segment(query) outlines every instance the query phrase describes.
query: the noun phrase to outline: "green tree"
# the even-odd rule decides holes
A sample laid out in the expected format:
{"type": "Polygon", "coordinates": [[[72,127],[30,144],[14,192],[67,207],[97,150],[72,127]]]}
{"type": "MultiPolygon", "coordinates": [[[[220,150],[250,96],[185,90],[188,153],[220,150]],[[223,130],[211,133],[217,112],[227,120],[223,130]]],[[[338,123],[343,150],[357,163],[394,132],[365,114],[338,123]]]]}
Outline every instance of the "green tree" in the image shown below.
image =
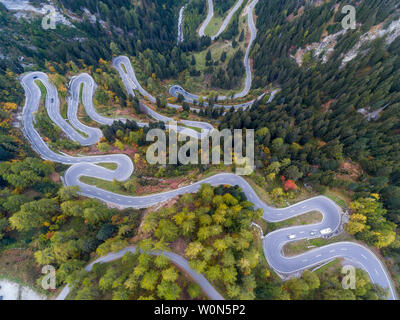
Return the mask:
{"type": "Polygon", "coordinates": [[[58,195],[61,201],[65,202],[66,201],[73,200],[78,198],[79,187],[77,186],[62,186],[58,192],[58,195]]]}
{"type": "Polygon", "coordinates": [[[172,222],[167,220],[161,220],[157,228],[154,233],[156,237],[160,239],[164,239],[166,241],[171,242],[175,240],[178,236],[179,234],[179,230],[177,226],[172,222]]]}
{"type": "Polygon", "coordinates": [[[201,287],[196,283],[191,283],[188,287],[187,291],[192,299],[194,299],[198,298],[201,294],[201,287]]]}
{"type": "Polygon", "coordinates": [[[162,279],[166,281],[169,281],[174,282],[178,277],[178,273],[175,268],[171,266],[171,267],[162,271],[162,279]]]}
{"type": "Polygon", "coordinates": [[[141,287],[144,289],[151,291],[153,291],[156,287],[159,277],[160,276],[158,271],[156,270],[150,270],[145,273],[141,282],[141,287]]]}
{"type": "Polygon", "coordinates": [[[20,210],[11,217],[9,219],[11,226],[19,231],[28,231],[42,226],[44,222],[48,221],[51,216],[56,213],[57,209],[57,203],[53,200],[44,198],[44,199],[23,204],[20,210]]]}
{"type": "Polygon", "coordinates": [[[175,283],[163,280],[157,287],[157,292],[158,296],[162,299],[169,300],[178,300],[180,296],[181,288],[175,283]]]}

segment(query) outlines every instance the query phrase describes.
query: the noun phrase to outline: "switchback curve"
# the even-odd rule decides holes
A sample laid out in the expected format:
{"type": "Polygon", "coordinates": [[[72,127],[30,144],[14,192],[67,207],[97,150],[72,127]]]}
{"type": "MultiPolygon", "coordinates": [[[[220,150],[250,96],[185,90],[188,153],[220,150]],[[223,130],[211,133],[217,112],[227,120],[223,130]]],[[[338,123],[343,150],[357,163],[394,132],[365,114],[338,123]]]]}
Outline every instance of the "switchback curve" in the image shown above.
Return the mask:
{"type": "MultiPolygon", "coordinates": [[[[42,158],[71,165],[64,175],[63,181],[65,185],[80,187],[81,194],[123,207],[143,208],[151,206],[185,193],[196,192],[204,182],[214,186],[221,185],[238,185],[255,207],[263,210],[263,218],[270,222],[278,222],[316,210],[322,213],[323,219],[320,223],[277,230],[267,235],[263,240],[263,245],[265,256],[270,266],[278,272],[286,274],[306,269],[338,257],[349,259],[355,262],[367,271],[373,282],[389,289],[390,299],[396,299],[396,294],[386,269],[373,252],[367,248],[358,244],[349,242],[339,242],[312,250],[293,257],[285,257],[280,249],[288,242],[288,235],[296,235],[296,240],[315,237],[310,235],[313,230],[320,230],[324,228],[331,228],[333,233],[340,226],[341,210],[331,199],[320,196],[309,199],[285,208],[274,208],[267,205],[260,199],[252,188],[242,177],[226,173],[213,176],[179,189],[152,195],[137,197],[120,195],[93,186],[87,185],[80,181],[80,177],[89,176],[111,181],[115,179],[122,181],[128,179],[133,172],[134,168],[132,161],[128,156],[122,154],[112,155],[73,157],[53,152],[42,139],[33,126],[34,114],[39,108],[41,92],[35,81],[41,81],[47,90],[45,102],[47,111],[52,120],[65,132],[68,137],[83,144],[89,143],[88,139],[95,139],[95,134],[85,126],[79,127],[88,137],[81,136],[60,114],[57,90],[49,82],[45,73],[34,72],[21,77],[21,83],[25,89],[26,100],[22,118],[24,134],[32,145],[33,149],[40,154],[42,158]],[[96,164],[105,162],[114,162],[118,165],[116,170],[109,170],[96,164]]],[[[91,86],[85,83],[83,87],[84,95],[92,96],[91,86]]],[[[71,102],[68,107],[76,110],[76,106],[71,102]]],[[[74,96],[77,92],[72,92],[70,101],[74,101],[74,96]]],[[[71,90],[77,90],[78,85],[71,86],[71,90]]],[[[87,111],[90,117],[93,111],[87,111]]],[[[83,99],[84,106],[87,100],[83,99]]]]}

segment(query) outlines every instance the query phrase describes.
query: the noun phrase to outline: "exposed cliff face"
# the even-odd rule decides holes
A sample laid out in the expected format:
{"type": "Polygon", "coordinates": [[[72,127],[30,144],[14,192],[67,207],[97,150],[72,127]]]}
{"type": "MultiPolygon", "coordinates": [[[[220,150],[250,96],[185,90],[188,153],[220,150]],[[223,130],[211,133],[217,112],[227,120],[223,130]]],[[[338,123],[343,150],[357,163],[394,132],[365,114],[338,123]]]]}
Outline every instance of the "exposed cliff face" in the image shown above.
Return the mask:
{"type": "Polygon", "coordinates": [[[295,54],[291,56],[294,58],[299,66],[302,66],[303,62],[303,58],[306,53],[311,52],[315,58],[319,57],[323,63],[326,63],[329,58],[332,54],[337,43],[337,39],[347,31],[345,29],[334,34],[324,37],[320,42],[316,42],[309,45],[304,48],[298,48],[295,54]]]}
{"type": "MultiPolygon", "coordinates": [[[[392,21],[385,29],[384,27],[384,23],[374,26],[367,32],[360,36],[359,40],[353,48],[346,53],[342,53],[342,67],[350,61],[357,57],[360,53],[364,52],[362,49],[365,44],[379,38],[386,37],[385,43],[389,46],[396,38],[400,36],[400,19],[392,21]]],[[[334,52],[338,39],[348,31],[344,29],[334,34],[326,36],[319,42],[312,43],[304,48],[298,48],[295,54],[291,56],[299,66],[302,66],[304,57],[309,51],[314,58],[320,59],[323,63],[327,62],[334,52]]]]}
{"type": "Polygon", "coordinates": [[[0,0],[0,1],[8,10],[12,11],[17,18],[21,18],[29,20],[31,18],[38,15],[43,16],[47,14],[50,10],[53,14],[56,24],[59,23],[70,26],[72,25],[68,18],[61,13],[60,9],[56,7],[52,1],[41,1],[39,6],[34,6],[30,1],[26,0],[0,0]]]}
{"type": "Polygon", "coordinates": [[[378,38],[386,37],[386,44],[389,45],[400,35],[400,19],[393,21],[385,30],[383,27],[384,24],[382,23],[376,26],[372,27],[370,31],[362,35],[356,45],[348,52],[343,56],[342,65],[343,66],[350,61],[357,57],[360,52],[362,47],[367,43],[372,41],[378,38]]]}

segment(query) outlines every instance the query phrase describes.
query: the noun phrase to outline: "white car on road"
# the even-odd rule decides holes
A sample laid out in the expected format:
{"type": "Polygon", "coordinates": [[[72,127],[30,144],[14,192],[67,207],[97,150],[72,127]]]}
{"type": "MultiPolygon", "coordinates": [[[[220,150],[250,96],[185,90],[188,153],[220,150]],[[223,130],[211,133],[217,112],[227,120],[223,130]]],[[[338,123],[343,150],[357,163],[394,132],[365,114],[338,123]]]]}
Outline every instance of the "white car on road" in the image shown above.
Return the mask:
{"type": "Polygon", "coordinates": [[[330,228],[326,228],[321,230],[320,229],[320,234],[322,235],[326,235],[331,233],[332,231],[332,229],[330,228]]]}

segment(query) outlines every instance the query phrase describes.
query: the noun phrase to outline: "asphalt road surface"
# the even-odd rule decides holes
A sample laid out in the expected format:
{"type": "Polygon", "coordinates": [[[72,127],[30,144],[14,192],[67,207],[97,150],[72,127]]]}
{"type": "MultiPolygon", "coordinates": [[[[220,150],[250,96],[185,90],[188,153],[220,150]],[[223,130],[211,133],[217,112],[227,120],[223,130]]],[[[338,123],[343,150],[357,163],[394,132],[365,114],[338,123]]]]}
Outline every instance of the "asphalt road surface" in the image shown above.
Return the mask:
{"type": "MultiPolygon", "coordinates": [[[[235,5],[234,7],[229,10],[228,14],[223,21],[219,29],[216,34],[210,36],[211,40],[213,40],[218,39],[219,35],[223,33],[230,22],[233,16],[238,9],[239,9],[243,2],[243,0],[238,0],[235,5]]],[[[207,16],[205,20],[199,29],[199,36],[201,37],[205,35],[204,32],[206,28],[211,20],[214,14],[213,6],[213,2],[212,0],[208,0],[208,11],[207,16]]]]}
{"type": "MultiPolygon", "coordinates": [[[[250,33],[250,40],[246,50],[243,62],[246,75],[244,88],[238,93],[234,94],[233,99],[245,97],[249,93],[252,83],[252,76],[251,67],[249,61],[249,56],[252,45],[256,37],[257,32],[254,21],[253,12],[255,7],[259,0],[253,0],[248,6],[248,26],[250,33]]],[[[185,97],[185,101],[192,103],[194,100],[199,101],[199,96],[186,91],[181,87],[177,85],[170,87],[170,95],[177,97],[179,93],[185,97]]],[[[214,40],[223,32],[233,16],[235,12],[239,9],[242,4],[243,0],[238,0],[238,1],[224,20],[217,34],[210,38],[214,40]]],[[[213,0],[208,0],[208,12],[207,17],[199,29],[199,35],[204,37],[204,30],[211,20],[214,13],[213,8],[213,0]]],[[[254,103],[255,100],[234,106],[234,108],[246,108],[254,103]]],[[[231,105],[214,105],[217,107],[231,108],[231,105]]],[[[219,96],[217,100],[226,100],[227,96],[219,96]]],[[[205,96],[202,100],[206,100],[205,96]]]]}
{"type": "MultiPolygon", "coordinates": [[[[143,96],[150,101],[154,103],[156,102],[156,98],[146,91],[140,84],[137,78],[129,58],[125,56],[119,56],[113,59],[113,65],[118,71],[128,93],[135,97],[135,89],[143,96]]],[[[185,120],[180,120],[181,123],[187,126],[199,128],[201,133],[195,130],[186,127],[178,126],[177,131],[186,135],[200,139],[201,139],[211,133],[214,129],[212,125],[206,122],[185,120]]],[[[143,103],[141,103],[141,110],[155,119],[155,120],[167,123],[174,121],[174,119],[160,114],[143,103]]],[[[174,104],[167,103],[167,106],[172,108],[179,109],[182,107],[174,104]]],[[[170,128],[167,124],[166,128],[170,128]]]]}
{"type": "MultiPolygon", "coordinates": [[[[163,255],[167,257],[176,265],[187,272],[195,282],[197,282],[203,290],[211,300],[224,300],[223,296],[211,285],[205,277],[190,268],[188,261],[182,257],[174,253],[166,251],[158,251],[154,252],[149,253],[156,256],[163,255]]],[[[114,261],[124,257],[122,256],[128,252],[134,253],[138,249],[134,245],[123,249],[118,252],[114,253],[110,253],[99,258],[87,265],[85,268],[86,271],[91,271],[94,264],[99,263],[105,263],[114,261]]],[[[59,300],[65,300],[70,292],[70,288],[67,284],[59,294],[56,299],[59,300]]]]}
{"type": "MultiPolygon", "coordinates": [[[[270,222],[278,222],[316,210],[322,213],[323,219],[320,223],[280,229],[266,235],[263,239],[263,247],[266,259],[271,267],[279,273],[288,274],[316,266],[332,259],[341,257],[350,260],[368,272],[371,280],[385,288],[389,288],[390,299],[396,299],[397,297],[387,271],[377,256],[367,248],[358,244],[349,242],[340,242],[314,249],[293,257],[285,257],[282,253],[282,247],[289,241],[318,237],[320,229],[331,228],[334,233],[340,225],[341,210],[332,200],[321,196],[309,199],[288,207],[279,209],[268,206],[260,199],[252,188],[242,177],[226,173],[216,175],[184,187],[166,192],[144,196],[127,196],[113,193],[81,182],[79,177],[86,176],[93,177],[109,181],[115,180],[124,181],[131,176],[134,170],[133,162],[127,155],[119,154],[92,156],[73,157],[52,151],[42,139],[34,127],[34,114],[38,111],[41,95],[40,88],[35,81],[40,81],[45,86],[47,91],[45,102],[47,112],[54,123],[71,139],[85,145],[98,141],[99,135],[98,129],[86,126],[79,122],[76,115],[80,84],[83,83],[83,103],[89,117],[96,121],[111,123],[111,121],[97,114],[92,104],[91,99],[95,85],[91,83],[89,74],[72,79],[70,87],[70,96],[68,104],[69,123],[61,116],[57,91],[43,72],[31,72],[21,78],[21,83],[25,91],[26,99],[22,116],[23,132],[35,151],[44,159],[71,165],[63,177],[63,183],[68,186],[80,186],[80,194],[122,207],[143,208],[164,202],[178,195],[196,192],[204,182],[214,186],[221,185],[238,185],[255,207],[263,209],[263,218],[270,222]],[[110,170],[96,164],[110,162],[117,163],[117,170],[110,170]],[[72,125],[77,126],[81,134],[72,125]],[[296,237],[289,240],[289,236],[296,237]]],[[[188,264],[183,258],[171,253],[164,253],[194,277],[209,297],[217,299],[222,298],[206,279],[189,268],[188,264]]],[[[141,88],[139,84],[129,81],[133,78],[126,75],[124,83],[128,91],[134,87],[141,88]]],[[[117,257],[111,254],[101,259],[117,257]]],[[[124,66],[129,69],[130,62],[124,66]]]]}
{"type": "Polygon", "coordinates": [[[211,20],[214,14],[213,1],[214,0],[207,0],[207,5],[208,9],[206,18],[200,27],[198,32],[200,37],[206,36],[205,35],[205,30],[207,26],[211,20]]]}

